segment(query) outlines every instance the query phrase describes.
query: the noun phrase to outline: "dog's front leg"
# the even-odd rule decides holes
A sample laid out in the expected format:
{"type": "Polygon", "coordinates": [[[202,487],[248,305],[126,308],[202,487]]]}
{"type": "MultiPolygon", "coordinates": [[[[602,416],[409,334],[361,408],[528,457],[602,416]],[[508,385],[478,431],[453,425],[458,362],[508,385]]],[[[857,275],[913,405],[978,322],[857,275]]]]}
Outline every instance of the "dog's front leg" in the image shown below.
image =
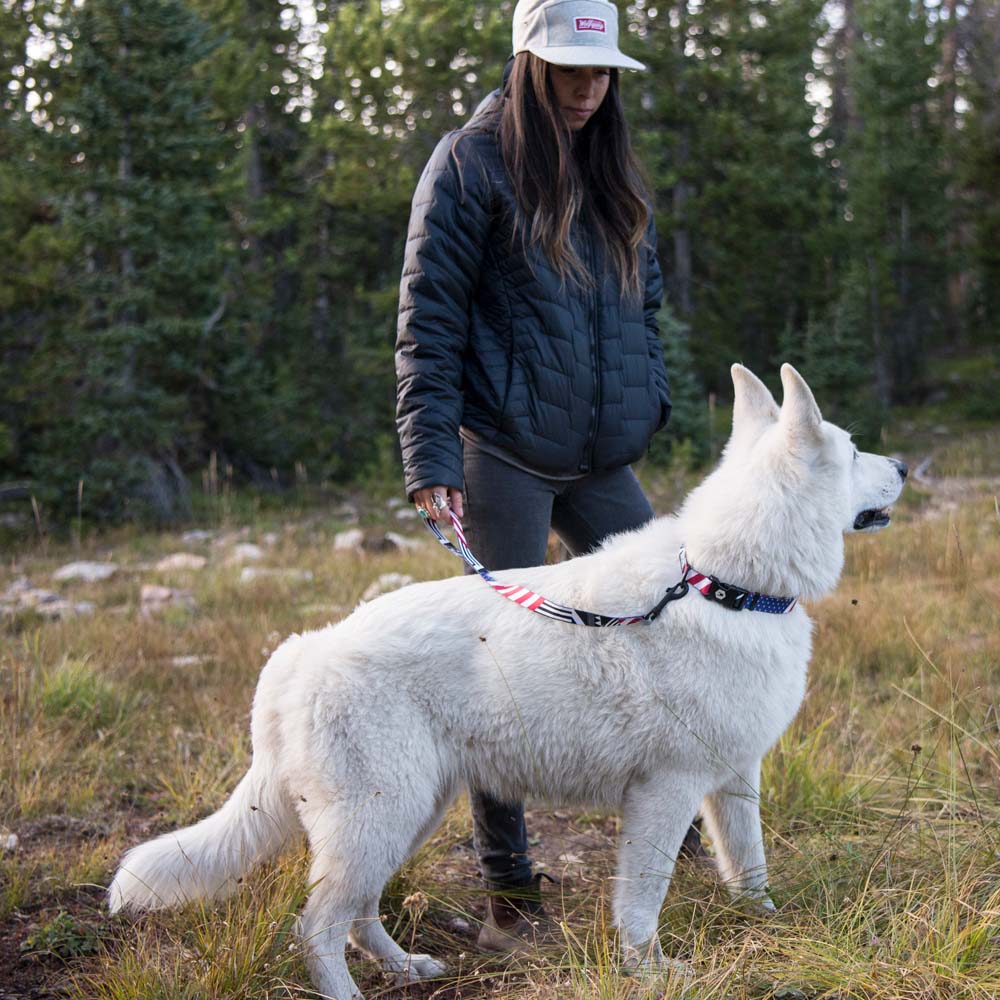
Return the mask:
{"type": "Polygon", "coordinates": [[[638,972],[660,974],[674,970],[686,976],[691,972],[686,965],[664,958],[657,935],[658,919],[680,845],[700,802],[702,791],[672,775],[659,774],[631,782],[625,791],[618,871],[613,900],[613,916],[618,930],[624,965],[638,972]]]}
{"type": "Polygon", "coordinates": [[[708,834],[716,850],[720,876],[732,896],[748,898],[765,910],[775,910],[767,891],[767,874],[759,809],[759,790],[760,760],[745,766],[736,768],[724,785],[705,799],[704,814],[708,834]]]}

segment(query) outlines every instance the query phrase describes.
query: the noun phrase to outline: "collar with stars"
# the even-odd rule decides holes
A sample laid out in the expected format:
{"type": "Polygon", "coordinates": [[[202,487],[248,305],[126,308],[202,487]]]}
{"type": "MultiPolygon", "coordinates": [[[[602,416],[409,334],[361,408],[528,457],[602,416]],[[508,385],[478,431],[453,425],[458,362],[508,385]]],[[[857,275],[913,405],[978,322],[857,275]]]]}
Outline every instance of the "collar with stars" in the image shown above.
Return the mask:
{"type": "Polygon", "coordinates": [[[703,574],[695,570],[688,562],[685,549],[682,544],[679,555],[682,573],[682,580],[699,592],[708,600],[732,610],[749,610],[772,614],[788,614],[797,604],[798,597],[778,597],[751,591],[723,582],[712,576],[703,574]]]}

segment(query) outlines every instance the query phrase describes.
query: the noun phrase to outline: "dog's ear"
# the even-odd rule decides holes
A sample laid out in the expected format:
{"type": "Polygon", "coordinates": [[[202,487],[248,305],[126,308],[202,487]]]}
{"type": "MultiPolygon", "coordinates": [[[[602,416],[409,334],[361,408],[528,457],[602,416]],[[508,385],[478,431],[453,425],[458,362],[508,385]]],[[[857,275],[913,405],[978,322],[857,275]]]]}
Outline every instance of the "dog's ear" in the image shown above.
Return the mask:
{"type": "Polygon", "coordinates": [[[731,369],[734,388],[733,436],[752,435],[756,437],[768,427],[779,419],[779,408],[772,395],[764,383],[748,369],[739,364],[734,364],[731,369]]]}
{"type": "Polygon", "coordinates": [[[818,443],[821,437],[822,416],[811,390],[805,381],[792,365],[786,363],[781,366],[781,376],[784,394],[780,415],[780,422],[790,438],[807,443],[818,443]]]}

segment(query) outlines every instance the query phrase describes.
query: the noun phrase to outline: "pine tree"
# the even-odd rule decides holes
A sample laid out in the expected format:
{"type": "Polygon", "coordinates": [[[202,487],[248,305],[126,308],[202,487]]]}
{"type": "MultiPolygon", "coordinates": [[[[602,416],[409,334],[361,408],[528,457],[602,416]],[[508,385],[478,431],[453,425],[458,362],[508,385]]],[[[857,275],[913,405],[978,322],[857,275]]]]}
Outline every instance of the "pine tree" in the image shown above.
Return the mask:
{"type": "Polygon", "coordinates": [[[967,291],[972,343],[1000,346],[1000,192],[1000,2],[996,0],[972,0],[962,34],[966,41],[967,73],[962,86],[962,95],[968,106],[956,143],[960,160],[956,169],[961,197],[958,224],[968,233],[967,250],[971,281],[967,291]]]}
{"type": "Polygon", "coordinates": [[[638,56],[650,64],[651,74],[635,83],[639,99],[630,110],[646,160],[652,165],[670,299],[692,330],[692,352],[710,384],[725,385],[734,356],[757,368],[768,362],[782,328],[800,323],[825,293],[810,241],[818,228],[823,169],[810,144],[811,110],[805,99],[820,6],[818,2],[786,4],[708,0],[696,7],[684,3],[644,4],[637,25],[646,47],[638,56]]]}
{"type": "Polygon", "coordinates": [[[200,382],[207,350],[205,331],[220,270],[220,208],[212,188],[221,154],[196,71],[213,47],[204,25],[176,0],[89,0],[84,6],[67,9],[63,30],[72,43],[72,60],[63,70],[48,116],[55,123],[66,176],[58,200],[59,227],[78,255],[61,277],[69,287],[67,304],[41,342],[25,375],[36,389],[29,412],[31,441],[30,468],[56,507],[72,507],[81,479],[92,516],[114,518],[144,510],[164,519],[186,511],[186,487],[181,461],[198,439],[200,382]]]}
{"type": "MultiPolygon", "coordinates": [[[[306,130],[300,115],[310,92],[309,61],[298,38],[302,28],[296,6],[270,0],[190,0],[194,8],[220,39],[211,60],[200,69],[211,95],[211,115],[226,145],[226,159],[214,185],[227,208],[225,258],[213,307],[208,368],[213,390],[206,398],[202,454],[213,453],[245,480],[271,484],[273,471],[287,473],[303,458],[318,430],[308,409],[300,371],[290,360],[290,354],[306,337],[301,314],[301,261],[295,252],[299,228],[307,220],[303,211],[307,180],[299,171],[306,130]]],[[[313,370],[329,370],[325,358],[313,357],[313,370]]]]}
{"type": "Polygon", "coordinates": [[[915,391],[928,349],[936,346],[931,334],[944,327],[946,268],[937,263],[944,259],[944,177],[941,155],[941,124],[930,89],[939,50],[922,0],[871,0],[851,11],[857,20],[850,33],[853,47],[836,53],[829,70],[845,81],[841,86],[848,112],[831,120],[827,137],[831,148],[828,158],[837,185],[839,218],[837,284],[865,297],[860,334],[871,347],[878,394],[882,407],[915,391]]]}
{"type": "Polygon", "coordinates": [[[498,86],[509,45],[509,13],[492,4],[444,0],[386,8],[376,0],[333,4],[327,11],[322,77],[314,82],[308,139],[300,166],[303,181],[301,222],[296,250],[303,287],[300,300],[302,339],[295,345],[310,414],[320,434],[322,471],[337,476],[353,475],[374,465],[397,474],[398,460],[394,418],[394,345],[398,285],[410,204],[417,179],[432,149],[444,133],[465,123],[483,95],[498,86]]]}
{"type": "Polygon", "coordinates": [[[872,346],[864,334],[866,309],[865,276],[860,267],[845,276],[837,300],[808,319],[803,329],[788,328],[779,339],[774,369],[784,362],[794,364],[809,384],[822,406],[824,418],[851,429],[862,444],[873,446],[878,442],[886,413],[877,397],[872,346]]]}
{"type": "Polygon", "coordinates": [[[710,460],[712,447],[707,404],[707,394],[697,374],[690,346],[688,327],[675,316],[669,305],[665,305],[658,315],[659,330],[670,387],[672,409],[667,429],[652,439],[650,453],[652,460],[662,462],[680,452],[694,468],[710,460]]]}
{"type": "Polygon", "coordinates": [[[42,5],[14,3],[0,5],[0,219],[0,242],[4,255],[4,265],[0,270],[0,383],[4,388],[0,395],[0,481],[26,477],[25,458],[30,446],[30,433],[25,420],[25,406],[31,396],[31,387],[25,384],[24,373],[64,297],[57,281],[60,263],[71,258],[72,249],[58,229],[51,190],[59,175],[51,138],[42,116],[36,124],[31,111],[44,106],[50,84],[47,67],[32,65],[25,50],[31,28],[40,23],[46,12],[42,5]]]}

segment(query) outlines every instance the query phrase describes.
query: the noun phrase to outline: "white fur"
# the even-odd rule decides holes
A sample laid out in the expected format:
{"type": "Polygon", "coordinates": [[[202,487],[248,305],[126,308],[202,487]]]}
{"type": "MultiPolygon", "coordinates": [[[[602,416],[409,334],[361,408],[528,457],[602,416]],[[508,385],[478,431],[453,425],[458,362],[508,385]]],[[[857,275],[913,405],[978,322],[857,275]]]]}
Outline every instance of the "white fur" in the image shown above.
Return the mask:
{"type": "MultiPolygon", "coordinates": [[[[566,625],[529,613],[500,598],[474,576],[412,585],[364,605],[337,625],[286,640],[262,671],[252,710],[253,764],[232,797],[213,817],[129,851],[109,889],[109,906],[150,909],[227,891],[250,865],[275,851],[301,823],[311,841],[313,889],[301,920],[314,987],[338,1000],[360,997],[343,957],[348,939],[404,980],[439,975],[442,967],[426,956],[410,956],[389,938],[377,916],[380,893],[391,874],[433,830],[456,793],[468,784],[510,802],[532,797],[621,808],[623,819],[613,910],[626,961],[641,970],[670,971],[657,940],[657,920],[679,846],[692,815],[702,808],[725,885],[770,907],[758,807],[760,760],[790,723],[804,695],[811,625],[802,606],[783,616],[716,608],[694,592],[669,606],[657,622],[603,630],[566,625]]],[[[502,576],[572,605],[614,615],[649,608],[678,577],[677,550],[683,541],[693,567],[746,589],[815,599],[834,587],[843,565],[843,539],[859,511],[895,500],[903,479],[891,460],[856,455],[847,433],[823,422],[806,382],[788,365],[781,369],[786,401],[780,411],[765,386],[743,367],[734,365],[734,432],[719,466],[690,496],[679,514],[612,538],[596,553],[551,566],[505,571],[502,576]]]]}

